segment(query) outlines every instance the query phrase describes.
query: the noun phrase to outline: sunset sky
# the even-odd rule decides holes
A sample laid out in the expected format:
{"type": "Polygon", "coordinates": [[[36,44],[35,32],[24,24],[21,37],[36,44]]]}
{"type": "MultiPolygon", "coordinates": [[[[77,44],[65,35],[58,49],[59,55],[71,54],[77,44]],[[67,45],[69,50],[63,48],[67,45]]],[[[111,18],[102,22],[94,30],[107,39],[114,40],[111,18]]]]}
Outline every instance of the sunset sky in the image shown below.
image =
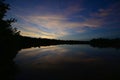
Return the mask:
{"type": "Polygon", "coordinates": [[[89,39],[102,37],[105,38],[115,38],[119,37],[120,39],[120,0],[7,0],[5,1],[11,5],[11,10],[9,10],[7,14],[7,18],[8,18],[12,17],[17,19],[17,22],[12,26],[16,27],[21,31],[21,35],[25,36],[36,37],[47,38],[62,39],[81,40],[87,40],[89,39]]]}

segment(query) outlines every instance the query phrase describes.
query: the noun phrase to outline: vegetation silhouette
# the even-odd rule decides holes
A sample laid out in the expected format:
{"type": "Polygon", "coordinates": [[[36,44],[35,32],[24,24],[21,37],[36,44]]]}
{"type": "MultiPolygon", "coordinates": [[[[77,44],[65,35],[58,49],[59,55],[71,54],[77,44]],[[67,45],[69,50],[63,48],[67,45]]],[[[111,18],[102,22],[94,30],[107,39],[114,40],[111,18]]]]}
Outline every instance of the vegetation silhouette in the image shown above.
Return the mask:
{"type": "Polygon", "coordinates": [[[120,38],[112,39],[99,38],[97,39],[93,39],[89,41],[89,43],[92,47],[105,48],[113,48],[120,49],[120,38]]]}

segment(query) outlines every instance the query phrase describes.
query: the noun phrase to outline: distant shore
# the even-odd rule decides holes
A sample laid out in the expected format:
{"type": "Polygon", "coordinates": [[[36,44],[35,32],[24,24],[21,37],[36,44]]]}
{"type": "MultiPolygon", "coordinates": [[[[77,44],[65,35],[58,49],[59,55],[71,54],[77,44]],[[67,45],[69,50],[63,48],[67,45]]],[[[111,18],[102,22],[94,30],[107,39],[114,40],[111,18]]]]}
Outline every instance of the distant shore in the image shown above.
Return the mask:
{"type": "Polygon", "coordinates": [[[62,40],[54,39],[40,38],[34,38],[22,36],[17,36],[15,37],[14,37],[8,40],[9,39],[4,39],[0,41],[0,44],[2,44],[2,46],[11,45],[14,47],[24,48],[31,47],[43,46],[56,45],[64,44],[71,45],[80,44],[78,45],[82,44],[86,44],[89,45],[93,47],[105,48],[109,47],[114,48],[118,48],[119,50],[120,46],[120,38],[112,39],[108,39],[102,38],[92,39],[88,41],[76,40],[62,40]]]}

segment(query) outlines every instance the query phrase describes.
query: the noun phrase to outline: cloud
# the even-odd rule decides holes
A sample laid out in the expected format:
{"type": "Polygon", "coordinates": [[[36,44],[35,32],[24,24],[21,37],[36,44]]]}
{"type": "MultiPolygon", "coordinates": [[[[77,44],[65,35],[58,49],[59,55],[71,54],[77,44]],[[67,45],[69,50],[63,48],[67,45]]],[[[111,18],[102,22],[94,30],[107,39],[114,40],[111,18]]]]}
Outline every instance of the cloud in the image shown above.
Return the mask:
{"type": "Polygon", "coordinates": [[[111,9],[99,9],[98,12],[92,13],[91,15],[95,17],[104,17],[109,16],[111,11],[113,10],[111,9]]]}
{"type": "Polygon", "coordinates": [[[68,20],[70,19],[65,16],[49,15],[43,15],[41,16],[28,16],[25,18],[25,22],[26,21],[33,24],[37,25],[38,26],[34,29],[33,29],[29,27],[26,27],[31,31],[35,33],[39,33],[40,36],[43,37],[43,35],[51,34],[53,38],[53,34],[54,35],[54,39],[55,38],[68,35],[72,33],[69,33],[69,29],[70,30],[74,28],[79,28],[79,31],[83,32],[86,31],[82,29],[87,26],[88,27],[92,28],[97,27],[101,25],[102,25],[101,21],[96,19],[87,19],[86,21],[82,22],[72,22],[68,20]],[[48,34],[43,33],[43,30],[36,29],[39,27],[43,27],[49,31],[49,32],[46,33],[48,34]]]}
{"type": "Polygon", "coordinates": [[[91,18],[92,17],[101,21],[102,21],[102,24],[107,26],[107,25],[111,24],[109,25],[116,23],[120,23],[120,18],[119,20],[120,14],[120,9],[117,7],[120,7],[120,3],[115,3],[113,4],[108,7],[104,9],[103,8],[97,9],[99,10],[91,14],[91,18]]]}
{"type": "MultiPolygon", "coordinates": [[[[33,36],[47,38],[60,38],[58,37],[69,35],[73,33],[70,33],[70,30],[74,30],[76,28],[80,30],[76,30],[76,32],[81,33],[85,32],[86,30],[83,28],[87,27],[92,28],[96,28],[101,26],[105,24],[103,17],[108,16],[111,11],[111,9],[106,10],[104,9],[99,9],[99,11],[94,13],[92,13],[91,17],[87,17],[86,19],[85,15],[79,15],[80,13],[81,12],[85,10],[85,8],[83,8],[78,5],[71,5],[67,7],[64,9],[60,11],[62,12],[54,11],[50,11],[50,8],[48,11],[50,12],[43,14],[45,13],[43,12],[47,12],[47,8],[43,6],[39,7],[38,5],[36,9],[40,9],[32,12],[30,13],[32,14],[24,15],[17,15],[23,22],[24,20],[24,26],[22,30],[21,28],[22,35],[31,36],[29,35],[33,36]],[[71,20],[75,20],[77,21],[70,21],[71,17],[73,19],[71,20]],[[83,21],[76,20],[77,19],[83,19],[83,21]],[[40,11],[44,9],[46,10],[44,11],[40,11]],[[78,15],[74,15],[77,13],[79,13],[78,15]],[[41,12],[43,13],[39,14],[39,12],[41,12]],[[99,17],[101,18],[98,18],[99,17]]],[[[23,23],[22,21],[21,25],[23,23]]]]}
{"type": "Polygon", "coordinates": [[[71,5],[68,7],[64,9],[63,14],[67,16],[71,16],[72,15],[83,11],[85,9],[80,6],[81,5],[76,4],[75,5],[71,5]]]}
{"type": "Polygon", "coordinates": [[[56,35],[54,34],[44,33],[46,34],[42,33],[44,34],[35,33],[31,31],[23,31],[22,30],[21,35],[26,36],[34,37],[38,37],[39,39],[39,37],[46,38],[52,38],[50,39],[56,38],[56,35]]]}
{"type": "MultiPolygon", "coordinates": [[[[29,27],[31,26],[27,27],[24,27],[21,33],[21,35],[28,36],[36,37],[49,38],[55,38],[59,35],[60,36],[59,34],[50,33],[39,29],[35,27],[29,27]]],[[[63,32],[63,34],[61,33],[63,36],[64,34],[63,32]]]]}

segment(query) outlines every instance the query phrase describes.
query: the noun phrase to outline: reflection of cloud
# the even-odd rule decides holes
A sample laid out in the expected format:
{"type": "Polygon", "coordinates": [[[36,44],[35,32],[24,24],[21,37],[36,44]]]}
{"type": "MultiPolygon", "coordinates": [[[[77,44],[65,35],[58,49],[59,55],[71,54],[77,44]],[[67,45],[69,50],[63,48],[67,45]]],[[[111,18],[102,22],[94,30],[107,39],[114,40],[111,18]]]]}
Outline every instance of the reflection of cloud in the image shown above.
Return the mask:
{"type": "Polygon", "coordinates": [[[44,46],[42,47],[41,45],[41,48],[36,48],[24,49],[19,52],[19,54],[17,54],[15,61],[17,61],[21,64],[19,65],[29,65],[34,67],[43,68],[48,68],[52,67],[52,68],[56,66],[56,65],[60,66],[64,66],[64,64],[71,63],[69,64],[76,63],[86,63],[84,64],[92,63],[100,60],[96,57],[94,57],[94,58],[83,51],[81,52],[76,51],[72,52],[71,51],[69,48],[67,48],[60,46],[44,46]]]}
{"type": "Polygon", "coordinates": [[[23,49],[19,52],[20,53],[19,55],[23,55],[21,57],[19,56],[19,58],[25,58],[26,57],[26,58],[30,58],[30,57],[38,57],[41,58],[41,57],[49,56],[48,54],[50,54],[51,53],[51,56],[52,54],[58,55],[58,54],[61,54],[67,52],[67,49],[66,48],[63,48],[58,46],[41,46],[40,48],[28,48],[28,49],[23,49]],[[24,55],[24,56],[23,56],[24,55]],[[44,56],[43,56],[44,55],[44,56]]]}

